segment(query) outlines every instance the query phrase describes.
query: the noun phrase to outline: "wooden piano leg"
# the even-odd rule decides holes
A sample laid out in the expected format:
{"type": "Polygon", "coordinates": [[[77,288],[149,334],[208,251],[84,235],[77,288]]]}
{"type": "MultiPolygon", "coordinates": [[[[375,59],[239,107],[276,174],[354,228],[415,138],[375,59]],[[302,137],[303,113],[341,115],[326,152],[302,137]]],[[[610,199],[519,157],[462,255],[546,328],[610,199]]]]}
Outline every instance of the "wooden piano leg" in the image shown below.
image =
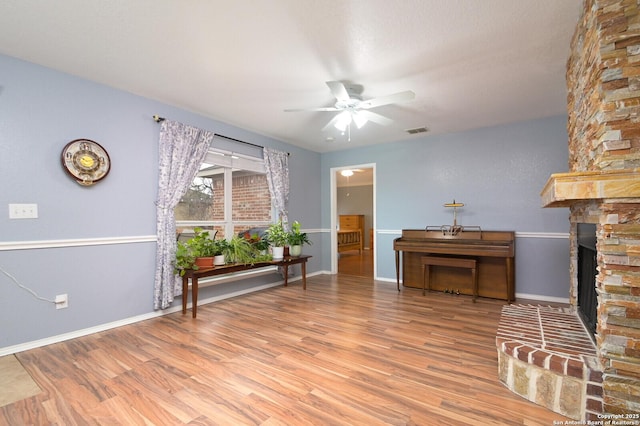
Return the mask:
{"type": "Polygon", "coordinates": [[[396,272],[397,286],[397,290],[400,291],[399,279],[400,275],[400,268],[399,270],[400,262],[400,253],[397,249],[395,252],[396,272]]]}
{"type": "Polygon", "coordinates": [[[478,295],[478,282],[477,267],[475,263],[472,269],[471,270],[472,277],[473,293],[473,303],[475,303],[478,295]]]}
{"type": "Polygon", "coordinates": [[[428,284],[428,287],[429,291],[431,291],[430,278],[430,265],[425,263],[422,264],[423,280],[423,296],[427,295],[426,294],[426,288],[428,284]]]}

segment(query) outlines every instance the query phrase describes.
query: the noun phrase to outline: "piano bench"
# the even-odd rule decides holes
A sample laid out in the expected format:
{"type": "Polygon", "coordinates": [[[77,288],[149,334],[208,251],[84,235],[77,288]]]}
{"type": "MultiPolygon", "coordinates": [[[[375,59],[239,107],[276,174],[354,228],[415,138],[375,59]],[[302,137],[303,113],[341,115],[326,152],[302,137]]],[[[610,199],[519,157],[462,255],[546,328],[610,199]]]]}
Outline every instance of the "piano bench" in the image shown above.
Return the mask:
{"type": "Polygon", "coordinates": [[[428,256],[422,256],[421,261],[423,276],[423,295],[425,295],[426,286],[431,291],[430,274],[430,266],[440,266],[462,268],[469,269],[471,270],[471,274],[473,289],[473,301],[475,304],[478,291],[478,277],[476,271],[476,260],[467,258],[442,257],[428,256]]]}

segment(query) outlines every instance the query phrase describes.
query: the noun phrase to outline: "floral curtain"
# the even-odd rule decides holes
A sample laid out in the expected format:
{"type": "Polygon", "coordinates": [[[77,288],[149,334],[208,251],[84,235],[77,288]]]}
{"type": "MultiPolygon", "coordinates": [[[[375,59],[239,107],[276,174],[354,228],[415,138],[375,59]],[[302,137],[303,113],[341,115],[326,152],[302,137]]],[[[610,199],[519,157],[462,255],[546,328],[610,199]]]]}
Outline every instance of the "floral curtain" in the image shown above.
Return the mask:
{"type": "Polygon", "coordinates": [[[157,203],[157,244],[156,267],[154,290],[154,309],[164,309],[170,306],[175,296],[181,294],[181,278],[173,273],[173,262],[175,258],[176,244],[176,233],[174,209],[190,186],[204,159],[214,135],[214,133],[173,121],[165,120],[161,125],[159,144],[159,178],[157,203]]]}
{"type": "Polygon", "coordinates": [[[277,215],[281,219],[283,223],[288,223],[288,213],[287,208],[289,196],[289,181],[288,158],[288,153],[279,151],[265,147],[263,150],[264,161],[269,190],[275,205],[277,215]]]}

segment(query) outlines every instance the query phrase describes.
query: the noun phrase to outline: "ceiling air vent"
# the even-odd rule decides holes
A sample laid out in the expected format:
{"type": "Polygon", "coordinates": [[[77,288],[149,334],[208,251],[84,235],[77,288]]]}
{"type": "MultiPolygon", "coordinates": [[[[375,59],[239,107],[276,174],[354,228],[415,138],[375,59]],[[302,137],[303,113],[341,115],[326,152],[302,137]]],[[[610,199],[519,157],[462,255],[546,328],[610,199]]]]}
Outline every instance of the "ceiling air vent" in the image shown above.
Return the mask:
{"type": "Polygon", "coordinates": [[[428,128],[424,127],[417,127],[419,128],[406,129],[405,131],[410,134],[416,134],[421,133],[428,132],[428,128]]]}

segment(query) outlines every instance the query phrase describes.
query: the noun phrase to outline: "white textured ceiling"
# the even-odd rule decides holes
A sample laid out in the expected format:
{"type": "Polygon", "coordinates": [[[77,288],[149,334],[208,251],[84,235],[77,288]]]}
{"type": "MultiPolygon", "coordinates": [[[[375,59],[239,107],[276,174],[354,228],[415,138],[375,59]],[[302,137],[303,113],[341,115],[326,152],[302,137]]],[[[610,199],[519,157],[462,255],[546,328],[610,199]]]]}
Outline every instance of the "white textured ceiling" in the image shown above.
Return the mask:
{"type": "Polygon", "coordinates": [[[419,137],[406,134],[405,129],[426,126],[433,135],[566,113],[565,70],[569,46],[583,0],[140,0],[1,0],[0,5],[0,52],[199,113],[205,116],[319,152],[324,152],[419,137]],[[347,81],[364,86],[363,97],[367,99],[411,89],[417,95],[414,101],[372,109],[394,120],[394,125],[385,127],[372,123],[352,132],[350,143],[341,134],[320,132],[334,112],[283,112],[288,108],[332,107],[335,101],[325,82],[331,80],[347,81]]]}

